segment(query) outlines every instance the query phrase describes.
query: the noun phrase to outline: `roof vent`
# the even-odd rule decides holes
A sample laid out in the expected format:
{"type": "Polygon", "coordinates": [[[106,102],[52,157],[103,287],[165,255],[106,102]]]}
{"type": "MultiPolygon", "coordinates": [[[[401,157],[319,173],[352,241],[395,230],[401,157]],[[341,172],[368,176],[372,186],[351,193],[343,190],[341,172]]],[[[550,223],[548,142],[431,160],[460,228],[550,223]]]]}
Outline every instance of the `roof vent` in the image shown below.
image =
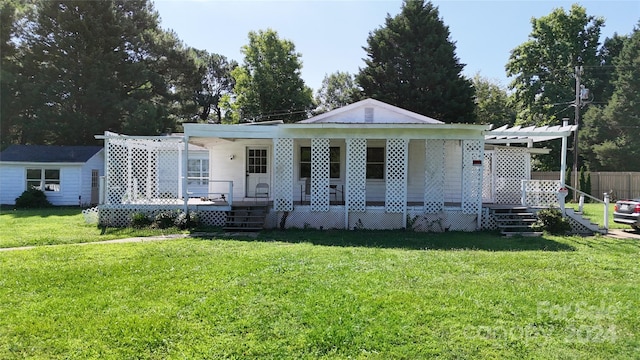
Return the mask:
{"type": "Polygon", "coordinates": [[[364,119],[365,123],[373,123],[374,119],[374,108],[370,107],[365,107],[364,119]]]}

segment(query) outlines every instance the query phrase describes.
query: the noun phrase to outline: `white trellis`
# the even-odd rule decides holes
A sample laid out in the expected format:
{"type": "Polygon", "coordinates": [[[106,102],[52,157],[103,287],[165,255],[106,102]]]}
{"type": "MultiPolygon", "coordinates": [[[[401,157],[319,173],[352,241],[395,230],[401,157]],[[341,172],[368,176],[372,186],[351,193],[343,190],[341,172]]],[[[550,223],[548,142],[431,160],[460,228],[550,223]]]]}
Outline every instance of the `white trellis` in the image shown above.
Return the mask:
{"type": "Polygon", "coordinates": [[[311,211],[321,212],[325,212],[329,210],[330,160],[330,140],[325,138],[314,138],[311,142],[311,157],[312,161],[311,168],[311,211]]]}
{"type": "Polygon", "coordinates": [[[495,186],[496,188],[496,204],[519,204],[521,201],[521,181],[530,178],[530,165],[529,167],[530,156],[526,148],[512,147],[500,147],[495,150],[496,170],[495,186]]]}
{"type": "Polygon", "coordinates": [[[406,207],[407,187],[408,140],[404,139],[387,139],[385,177],[386,182],[385,201],[385,210],[389,213],[403,213],[406,207]]]}
{"type": "Polygon", "coordinates": [[[274,209],[277,211],[289,211],[293,210],[293,161],[293,139],[289,138],[281,138],[275,139],[274,164],[274,168],[275,172],[274,177],[275,182],[274,187],[274,209]]]}
{"type": "Polygon", "coordinates": [[[482,161],[484,157],[482,142],[477,140],[463,140],[463,178],[462,207],[463,214],[478,214],[480,210],[482,198],[482,180],[483,170],[482,161]]]}
{"type": "Polygon", "coordinates": [[[347,140],[347,182],[346,192],[347,194],[347,206],[349,212],[364,212],[366,208],[366,162],[367,140],[362,138],[352,138],[347,140]]]}
{"type": "Polygon", "coordinates": [[[445,167],[445,146],[444,140],[426,140],[425,148],[426,152],[425,163],[425,181],[424,204],[424,213],[431,214],[442,212],[444,205],[444,195],[445,175],[443,170],[445,167]]]}

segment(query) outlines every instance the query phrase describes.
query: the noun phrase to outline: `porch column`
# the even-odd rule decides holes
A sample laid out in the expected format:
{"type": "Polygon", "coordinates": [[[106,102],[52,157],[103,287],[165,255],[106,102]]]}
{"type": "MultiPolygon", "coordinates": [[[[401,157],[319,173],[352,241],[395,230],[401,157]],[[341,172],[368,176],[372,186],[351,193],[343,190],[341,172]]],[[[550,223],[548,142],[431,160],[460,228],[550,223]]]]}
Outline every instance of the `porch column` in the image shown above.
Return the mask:
{"type": "Polygon", "coordinates": [[[311,211],[316,211],[325,212],[329,211],[329,197],[330,175],[330,140],[326,138],[313,138],[311,141],[311,211]]]}
{"type": "Polygon", "coordinates": [[[478,214],[478,220],[477,228],[481,227],[482,191],[482,180],[483,170],[482,161],[484,158],[484,146],[482,141],[478,140],[463,140],[463,169],[462,180],[463,184],[462,201],[462,212],[465,214],[478,214]]]}
{"type": "Polygon", "coordinates": [[[366,208],[366,168],[367,140],[362,138],[351,138],[346,140],[346,181],[344,194],[345,198],[345,228],[349,230],[349,212],[365,212],[366,208]]]}
{"type": "Polygon", "coordinates": [[[425,140],[425,149],[426,153],[425,160],[425,178],[424,201],[424,213],[431,214],[442,212],[444,208],[445,163],[445,141],[439,140],[425,140]]]}
{"type": "MultiPolygon", "coordinates": [[[[386,182],[385,201],[385,211],[388,213],[406,213],[407,188],[407,172],[408,150],[408,139],[387,139],[385,159],[385,178],[386,182]]],[[[406,222],[406,215],[403,220],[406,222]]]]}
{"type": "MultiPolygon", "coordinates": [[[[561,186],[563,187],[565,186],[566,176],[566,172],[567,150],[567,136],[563,136],[562,139],[561,159],[560,180],[561,186]]],[[[568,126],[568,119],[563,119],[563,127],[564,127],[568,126]]]]}
{"type": "Polygon", "coordinates": [[[293,183],[294,179],[293,172],[293,138],[277,138],[273,140],[274,144],[274,177],[273,191],[274,195],[274,211],[293,211],[293,183]]]}
{"type": "Polygon", "coordinates": [[[187,167],[188,169],[188,154],[189,136],[185,134],[184,139],[184,149],[182,150],[181,163],[179,174],[181,175],[181,193],[183,198],[184,208],[184,212],[187,213],[188,209],[188,198],[189,200],[187,184],[188,182],[187,176],[188,174],[187,167]]]}

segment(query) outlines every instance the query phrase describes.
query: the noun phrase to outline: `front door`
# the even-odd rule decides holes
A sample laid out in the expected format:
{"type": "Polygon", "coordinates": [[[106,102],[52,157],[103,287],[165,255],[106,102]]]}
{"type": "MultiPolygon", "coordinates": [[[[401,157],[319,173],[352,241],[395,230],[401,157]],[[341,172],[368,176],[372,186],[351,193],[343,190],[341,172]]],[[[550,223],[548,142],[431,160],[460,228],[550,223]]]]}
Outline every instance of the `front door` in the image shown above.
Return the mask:
{"type": "Polygon", "coordinates": [[[246,197],[255,197],[255,191],[258,183],[265,183],[270,185],[270,176],[269,155],[268,148],[264,147],[247,147],[246,178],[246,197]]]}
{"type": "Polygon", "coordinates": [[[91,178],[91,194],[90,205],[98,204],[99,200],[99,170],[96,169],[92,169],[91,178]]]}

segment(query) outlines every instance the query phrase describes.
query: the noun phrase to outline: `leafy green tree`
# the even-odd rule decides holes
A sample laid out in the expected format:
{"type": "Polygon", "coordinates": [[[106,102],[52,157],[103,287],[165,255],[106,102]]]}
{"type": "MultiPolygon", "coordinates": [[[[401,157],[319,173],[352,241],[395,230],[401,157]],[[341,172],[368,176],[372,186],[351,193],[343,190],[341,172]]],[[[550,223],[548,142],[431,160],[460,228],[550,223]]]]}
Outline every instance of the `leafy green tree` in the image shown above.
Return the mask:
{"type": "Polygon", "coordinates": [[[447,122],[474,122],[474,91],[471,81],[462,76],[463,66],[455,54],[455,44],[449,39],[450,33],[448,28],[439,17],[438,9],[431,3],[420,0],[405,0],[401,12],[394,17],[387,16],[384,26],[370,32],[365,49],[367,56],[364,60],[366,65],[355,78],[362,90],[363,95],[428,116],[447,122]]]}
{"type": "MultiPolygon", "coordinates": [[[[581,82],[588,88],[596,87],[597,78],[588,70],[599,66],[598,50],[600,33],[604,22],[602,18],[587,15],[585,8],[578,5],[573,5],[568,12],[561,8],[554,9],[550,14],[537,19],[531,18],[532,30],[527,41],[512,50],[511,55],[506,65],[507,75],[513,78],[509,88],[513,91],[512,100],[518,113],[516,123],[523,125],[559,125],[561,118],[567,117],[575,121],[572,104],[575,99],[575,66],[584,66],[586,70],[581,82]]],[[[556,170],[560,168],[559,142],[555,141],[547,145],[552,151],[553,156],[544,156],[536,159],[537,169],[545,171],[556,170]]]]}
{"type": "Polygon", "coordinates": [[[232,70],[238,66],[237,62],[233,60],[229,61],[225,56],[217,54],[210,54],[205,51],[192,49],[191,52],[195,56],[202,78],[199,89],[195,92],[194,99],[199,108],[198,115],[199,119],[204,121],[208,120],[212,109],[215,114],[215,122],[222,122],[222,111],[220,104],[223,96],[232,92],[235,85],[235,81],[231,74],[232,70]]]}
{"type": "Polygon", "coordinates": [[[615,61],[615,72],[618,76],[613,83],[614,89],[613,95],[605,108],[601,109],[592,109],[585,117],[585,129],[581,132],[586,134],[581,138],[581,150],[592,155],[589,159],[590,170],[615,171],[640,171],[640,24],[638,24],[615,61]]]}
{"type": "Polygon", "coordinates": [[[255,121],[282,120],[286,122],[294,122],[306,118],[313,107],[312,90],[304,82],[301,77],[301,54],[295,52],[295,46],[290,40],[280,40],[276,31],[269,29],[256,32],[249,32],[249,44],[243,46],[241,50],[245,57],[243,64],[232,71],[232,75],[236,83],[234,89],[237,104],[240,114],[235,114],[243,121],[255,121]]]}
{"type": "MultiPolygon", "coordinates": [[[[514,91],[514,100],[518,110],[518,123],[529,125],[540,125],[559,124],[559,118],[566,117],[573,119],[573,109],[569,106],[575,98],[575,67],[581,65],[594,67],[599,65],[598,50],[600,31],[604,23],[602,18],[587,15],[585,8],[574,4],[568,12],[561,8],[554,9],[549,15],[531,19],[532,29],[529,40],[512,50],[511,55],[506,66],[507,75],[513,78],[509,88],[514,91]]],[[[588,88],[592,88],[589,77],[585,75],[583,82],[588,88]]]]}
{"type": "Polygon", "coordinates": [[[107,130],[126,133],[151,135],[173,130],[177,119],[183,115],[181,103],[192,98],[185,90],[193,91],[196,68],[174,33],[160,30],[158,16],[148,0],[130,1],[103,0],[99,1],[55,1],[40,0],[34,2],[36,16],[24,26],[25,31],[19,42],[19,59],[21,70],[16,100],[21,112],[4,119],[15,142],[45,144],[91,144],[96,142],[93,136],[107,130]]]}
{"type": "Polygon", "coordinates": [[[316,99],[317,107],[314,112],[317,114],[329,111],[352,103],[360,100],[360,91],[355,83],[354,78],[350,73],[337,71],[336,72],[325,76],[322,82],[321,87],[317,92],[316,99]]]}
{"type": "Polygon", "coordinates": [[[509,101],[509,97],[506,90],[499,85],[490,81],[489,79],[484,78],[477,74],[473,79],[473,85],[475,89],[475,101],[476,105],[475,110],[475,116],[478,122],[482,123],[493,124],[495,128],[505,125],[513,125],[515,121],[516,113],[509,101]]]}

